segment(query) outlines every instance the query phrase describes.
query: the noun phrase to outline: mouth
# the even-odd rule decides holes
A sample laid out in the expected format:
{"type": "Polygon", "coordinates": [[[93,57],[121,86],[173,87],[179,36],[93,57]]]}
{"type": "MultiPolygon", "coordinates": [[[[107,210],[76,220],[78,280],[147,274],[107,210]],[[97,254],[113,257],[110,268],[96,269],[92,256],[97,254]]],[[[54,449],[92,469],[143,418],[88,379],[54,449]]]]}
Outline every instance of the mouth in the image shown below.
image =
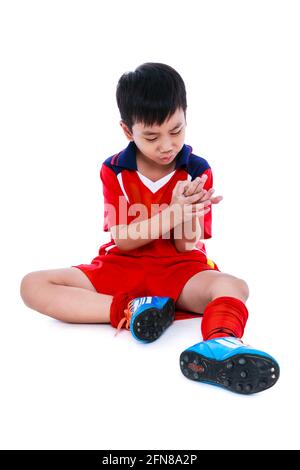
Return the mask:
{"type": "Polygon", "coordinates": [[[162,157],[159,158],[163,161],[167,161],[166,162],[171,160],[174,156],[173,154],[168,156],[162,157]]]}

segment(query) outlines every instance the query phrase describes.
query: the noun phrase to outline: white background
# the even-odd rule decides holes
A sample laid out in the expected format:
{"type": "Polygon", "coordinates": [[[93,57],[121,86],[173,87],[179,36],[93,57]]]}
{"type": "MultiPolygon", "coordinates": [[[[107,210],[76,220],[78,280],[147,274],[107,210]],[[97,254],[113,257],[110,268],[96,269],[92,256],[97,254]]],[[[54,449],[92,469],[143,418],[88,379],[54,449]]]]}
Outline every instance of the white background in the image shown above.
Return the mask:
{"type": "Polygon", "coordinates": [[[0,434],[1,448],[12,449],[299,449],[299,198],[298,194],[299,144],[299,2],[289,0],[165,1],[17,1],[9,0],[0,2],[0,72],[1,238],[1,324],[0,328],[1,368],[0,434]],[[186,143],[191,145],[195,154],[205,157],[213,169],[216,194],[223,194],[224,200],[213,209],[213,238],[206,242],[207,252],[221,270],[245,279],[251,289],[247,304],[250,315],[244,338],[246,342],[273,355],[281,365],[281,377],[274,387],[258,395],[241,396],[219,388],[187,380],[179,371],[179,356],[182,350],[201,340],[199,319],[178,321],[155,343],[148,345],[137,343],[126,330],[114,337],[115,330],[109,325],[69,325],[39,314],[24,305],[19,294],[20,279],[29,271],[67,267],[91,261],[110,236],[102,232],[103,202],[99,171],[103,160],[126,147],[128,143],[119,125],[120,118],[115,97],[116,84],[121,74],[150,61],[168,63],[181,74],[186,84],[188,101],[186,143]]]}

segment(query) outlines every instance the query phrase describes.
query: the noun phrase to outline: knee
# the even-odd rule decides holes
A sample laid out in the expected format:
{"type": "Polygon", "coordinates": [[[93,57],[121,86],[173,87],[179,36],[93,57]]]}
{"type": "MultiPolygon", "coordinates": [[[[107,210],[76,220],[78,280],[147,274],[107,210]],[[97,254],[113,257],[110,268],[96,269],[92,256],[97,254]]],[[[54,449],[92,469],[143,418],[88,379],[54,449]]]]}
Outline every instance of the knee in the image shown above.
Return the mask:
{"type": "MultiPolygon", "coordinates": [[[[212,286],[212,297],[216,296],[221,291],[222,293],[227,292],[233,292],[240,295],[246,301],[249,296],[249,288],[247,283],[243,279],[224,273],[222,273],[215,281],[212,286]]],[[[226,295],[225,293],[221,295],[226,295]]]]}
{"type": "Polygon", "coordinates": [[[246,281],[240,278],[236,278],[236,285],[239,290],[241,295],[247,300],[249,296],[249,289],[248,285],[246,281]]]}
{"type": "Polygon", "coordinates": [[[37,287],[38,276],[36,272],[31,272],[27,274],[26,274],[23,278],[20,285],[20,295],[22,299],[26,306],[31,307],[33,304],[37,287]]]}

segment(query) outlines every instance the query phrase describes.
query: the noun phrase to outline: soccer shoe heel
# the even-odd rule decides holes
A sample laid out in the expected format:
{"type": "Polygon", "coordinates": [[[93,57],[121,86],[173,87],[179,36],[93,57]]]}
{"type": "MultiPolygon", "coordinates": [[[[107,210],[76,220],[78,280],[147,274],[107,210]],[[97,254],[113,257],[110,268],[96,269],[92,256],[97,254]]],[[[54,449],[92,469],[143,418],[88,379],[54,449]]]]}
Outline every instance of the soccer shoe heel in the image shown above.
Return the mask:
{"type": "Polygon", "coordinates": [[[253,394],[267,389],[273,386],[277,381],[279,377],[279,367],[276,361],[269,357],[248,353],[243,353],[234,355],[222,361],[206,357],[193,351],[186,350],[180,356],[180,367],[183,374],[189,379],[221,386],[233,392],[241,394],[253,394]]]}
{"type": "Polygon", "coordinates": [[[151,307],[145,310],[133,318],[131,324],[131,331],[134,337],[138,340],[145,342],[152,342],[159,338],[164,331],[171,325],[174,319],[175,313],[175,304],[174,299],[170,298],[161,309],[151,307]]]}

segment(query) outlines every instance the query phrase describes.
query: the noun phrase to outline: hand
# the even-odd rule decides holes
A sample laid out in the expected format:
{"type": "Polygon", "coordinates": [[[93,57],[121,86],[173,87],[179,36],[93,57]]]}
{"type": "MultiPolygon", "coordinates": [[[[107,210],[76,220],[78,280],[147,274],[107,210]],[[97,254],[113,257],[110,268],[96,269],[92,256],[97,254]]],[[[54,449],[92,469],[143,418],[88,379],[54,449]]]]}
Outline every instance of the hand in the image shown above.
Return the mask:
{"type": "Polygon", "coordinates": [[[176,185],[173,190],[172,197],[170,205],[178,214],[181,222],[185,222],[193,218],[193,216],[202,216],[209,212],[211,203],[211,200],[207,199],[203,201],[199,202],[199,193],[196,193],[189,196],[185,196],[184,193],[187,183],[186,181],[178,181],[176,185]]]}
{"type": "Polygon", "coordinates": [[[198,202],[203,202],[207,200],[210,200],[212,204],[218,204],[223,198],[222,196],[218,196],[213,198],[212,195],[213,194],[215,190],[211,187],[207,192],[207,190],[203,188],[207,179],[207,175],[203,173],[203,175],[190,182],[185,182],[185,186],[183,194],[186,196],[190,196],[194,194],[198,194],[199,198],[198,202]]]}

